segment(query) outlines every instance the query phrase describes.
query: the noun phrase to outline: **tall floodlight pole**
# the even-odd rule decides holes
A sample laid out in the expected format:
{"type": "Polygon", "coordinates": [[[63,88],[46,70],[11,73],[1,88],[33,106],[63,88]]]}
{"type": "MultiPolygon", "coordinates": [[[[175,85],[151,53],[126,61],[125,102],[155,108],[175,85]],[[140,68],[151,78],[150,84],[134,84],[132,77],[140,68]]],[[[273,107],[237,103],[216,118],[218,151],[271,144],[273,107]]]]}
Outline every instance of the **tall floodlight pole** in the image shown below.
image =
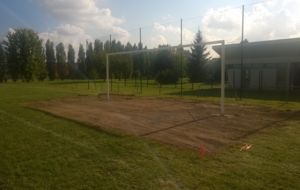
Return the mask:
{"type": "MultiPolygon", "coordinates": [[[[93,71],[91,72],[93,72],[94,84],[96,90],[96,84],[94,72],[94,68],[92,60],[92,57],[90,57],[91,61],[90,59],[92,67],[93,71]]],[[[86,40],[87,44],[88,46],[88,40],[86,40]]]]}
{"type": "MultiPolygon", "coordinates": [[[[182,65],[183,59],[182,55],[183,57],[183,48],[181,48],[181,97],[182,95],[182,85],[183,71],[183,66],[182,65]]],[[[182,18],[181,20],[181,47],[182,45],[182,18]]]]}
{"type": "MultiPolygon", "coordinates": [[[[139,59],[140,65],[140,85],[141,87],[140,88],[142,94],[142,66],[141,59],[139,59]]],[[[141,51],[143,48],[142,49],[141,37],[141,27],[140,30],[140,39],[141,51]]],[[[143,57],[142,56],[142,54],[140,54],[139,58],[143,57]]]]}
{"type": "Polygon", "coordinates": [[[109,65],[108,54],[106,54],[106,75],[107,89],[107,100],[109,100],[109,65]]]}
{"type": "Polygon", "coordinates": [[[244,4],[242,7],[242,33],[241,48],[241,76],[240,83],[241,81],[240,92],[240,100],[242,100],[243,83],[243,50],[244,46],[243,48],[244,38],[244,4]]]}
{"type": "MultiPolygon", "coordinates": [[[[85,64],[87,64],[87,56],[88,42],[86,38],[86,55],[85,64]]],[[[89,88],[89,77],[87,72],[86,75],[87,73],[88,83],[88,90],[89,88]]]]}
{"type": "Polygon", "coordinates": [[[224,103],[225,93],[225,41],[222,42],[221,51],[221,115],[224,115],[225,113],[224,103]]]}
{"type": "MultiPolygon", "coordinates": [[[[109,50],[110,54],[112,52],[111,48],[112,50],[111,39],[111,34],[110,37],[110,45],[109,50]]],[[[112,89],[112,73],[111,75],[111,91],[112,89]]]]}

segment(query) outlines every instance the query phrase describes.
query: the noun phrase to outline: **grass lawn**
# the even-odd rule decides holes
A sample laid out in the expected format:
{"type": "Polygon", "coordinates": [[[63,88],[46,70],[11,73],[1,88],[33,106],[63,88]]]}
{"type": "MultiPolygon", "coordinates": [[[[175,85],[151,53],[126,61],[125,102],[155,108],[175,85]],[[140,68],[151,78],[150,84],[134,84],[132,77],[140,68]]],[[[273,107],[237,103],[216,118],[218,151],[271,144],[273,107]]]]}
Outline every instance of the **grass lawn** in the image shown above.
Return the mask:
{"type": "MultiPolygon", "coordinates": [[[[300,120],[291,120],[281,127],[271,128],[249,138],[244,142],[229,147],[221,153],[210,157],[202,157],[191,152],[183,151],[141,138],[103,130],[75,121],[66,119],[43,112],[24,107],[19,102],[74,97],[81,95],[95,96],[101,93],[105,93],[106,85],[97,80],[97,90],[92,82],[89,89],[84,81],[68,81],[63,82],[57,81],[53,82],[11,83],[0,84],[0,189],[300,189],[300,120]],[[239,152],[240,148],[246,144],[253,144],[249,150],[239,152]]],[[[236,96],[234,90],[226,90],[226,102],[232,103],[268,106],[280,109],[300,110],[300,101],[299,94],[291,93],[289,99],[289,103],[285,105],[285,93],[263,92],[244,92],[242,101],[235,101],[236,96]]],[[[180,85],[166,85],[162,87],[160,94],[158,85],[151,84],[147,87],[143,83],[142,92],[133,85],[134,81],[130,80],[125,87],[124,81],[114,80],[112,93],[134,94],[138,96],[148,96],[181,98],[180,85]]],[[[196,88],[200,85],[195,83],[193,91],[190,84],[183,84],[183,98],[196,99],[210,101],[220,101],[220,89],[210,89],[210,86],[201,85],[199,92],[196,88]]]]}

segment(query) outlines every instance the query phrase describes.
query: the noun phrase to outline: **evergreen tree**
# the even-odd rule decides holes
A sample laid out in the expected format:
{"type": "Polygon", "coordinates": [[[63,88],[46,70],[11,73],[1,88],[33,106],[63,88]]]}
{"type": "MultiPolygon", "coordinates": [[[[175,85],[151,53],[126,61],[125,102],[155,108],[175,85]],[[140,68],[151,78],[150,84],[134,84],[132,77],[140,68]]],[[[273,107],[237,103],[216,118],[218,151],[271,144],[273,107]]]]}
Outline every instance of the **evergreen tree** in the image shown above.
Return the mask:
{"type": "Polygon", "coordinates": [[[4,77],[6,73],[6,65],[5,61],[6,63],[4,51],[1,43],[0,45],[0,82],[3,82],[4,77]]]}
{"type": "Polygon", "coordinates": [[[105,81],[106,73],[106,56],[104,51],[100,51],[98,52],[93,55],[93,59],[92,59],[95,70],[97,71],[98,77],[103,78],[105,81]]]}
{"type": "Polygon", "coordinates": [[[75,59],[75,51],[72,45],[70,44],[68,47],[68,57],[67,55],[68,61],[68,69],[70,78],[74,79],[75,77],[76,72],[75,59]]]}
{"type": "Polygon", "coordinates": [[[103,43],[98,39],[96,39],[94,43],[94,53],[97,54],[99,52],[103,51],[103,43]]]}
{"type": "Polygon", "coordinates": [[[109,53],[111,51],[111,47],[110,42],[108,39],[104,44],[104,51],[109,53]]]}
{"type": "Polygon", "coordinates": [[[46,75],[46,69],[45,58],[42,46],[42,39],[40,39],[38,33],[31,29],[25,28],[21,28],[9,33],[6,36],[7,39],[3,40],[4,51],[6,55],[8,72],[9,72],[13,80],[17,81],[20,74],[22,79],[28,82],[33,80],[34,76],[40,77],[46,75]]]}
{"type": "Polygon", "coordinates": [[[58,75],[61,80],[64,80],[66,75],[67,69],[66,54],[64,49],[64,45],[61,43],[59,43],[56,47],[56,53],[57,67],[57,71],[58,75]]]}
{"type": "Polygon", "coordinates": [[[55,78],[56,62],[54,47],[54,43],[49,41],[49,38],[46,43],[46,60],[48,75],[49,78],[52,82],[55,78]]]}
{"type": "Polygon", "coordinates": [[[93,67],[93,63],[92,61],[94,52],[93,49],[92,43],[89,43],[87,48],[88,48],[86,52],[86,71],[88,75],[89,78],[96,79],[94,78],[95,76],[95,72],[96,72],[93,67]]]}
{"type": "Polygon", "coordinates": [[[35,58],[39,60],[40,60],[41,64],[37,64],[36,66],[35,75],[39,81],[44,81],[44,80],[47,76],[47,72],[48,74],[46,67],[47,66],[46,62],[46,58],[44,49],[41,47],[42,48],[38,51],[42,52],[38,55],[40,56],[35,58]]]}
{"type": "Polygon", "coordinates": [[[84,48],[82,44],[80,44],[78,54],[77,63],[78,69],[81,74],[86,76],[86,71],[85,56],[85,52],[84,48]]]}
{"type": "MultiPolygon", "coordinates": [[[[188,59],[187,66],[187,73],[189,80],[192,84],[196,82],[204,82],[206,75],[206,69],[205,67],[206,63],[209,59],[209,53],[205,51],[207,49],[205,45],[200,45],[202,46],[197,46],[191,47],[191,54],[188,59]]],[[[194,40],[194,44],[197,43],[204,42],[201,31],[199,29],[197,33],[195,36],[194,40]]]]}

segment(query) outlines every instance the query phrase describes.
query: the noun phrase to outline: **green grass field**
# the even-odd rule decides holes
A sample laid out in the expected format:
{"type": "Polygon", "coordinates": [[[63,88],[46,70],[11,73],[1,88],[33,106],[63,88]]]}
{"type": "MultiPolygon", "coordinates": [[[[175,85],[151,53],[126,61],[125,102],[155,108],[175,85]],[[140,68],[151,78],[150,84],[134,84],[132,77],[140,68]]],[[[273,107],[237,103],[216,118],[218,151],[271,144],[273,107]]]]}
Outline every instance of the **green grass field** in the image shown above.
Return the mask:
{"type": "MultiPolygon", "coordinates": [[[[89,90],[86,81],[68,81],[20,83],[4,83],[0,85],[0,189],[300,189],[300,120],[290,120],[285,126],[272,128],[250,137],[243,143],[231,146],[219,154],[208,157],[202,157],[191,152],[183,151],[141,138],[103,130],[78,122],[21,106],[20,102],[73,97],[80,95],[94,96],[105,92],[106,85],[97,80],[97,90],[92,82],[89,90]],[[247,143],[253,145],[249,150],[239,152],[240,148],[247,143]]],[[[210,89],[210,85],[201,85],[198,93],[198,84],[194,84],[195,91],[191,89],[191,84],[184,84],[183,97],[180,97],[180,85],[167,85],[162,87],[159,95],[159,85],[154,85],[152,80],[149,86],[143,81],[142,93],[133,86],[134,81],[130,80],[125,87],[124,81],[114,80],[112,93],[134,94],[138,96],[149,96],[196,99],[210,101],[220,101],[220,89],[210,89]]],[[[269,106],[278,109],[300,110],[300,102],[299,93],[290,93],[289,104],[285,103],[286,94],[279,92],[244,92],[242,101],[235,100],[236,96],[234,90],[226,90],[226,102],[230,103],[269,106]]]]}

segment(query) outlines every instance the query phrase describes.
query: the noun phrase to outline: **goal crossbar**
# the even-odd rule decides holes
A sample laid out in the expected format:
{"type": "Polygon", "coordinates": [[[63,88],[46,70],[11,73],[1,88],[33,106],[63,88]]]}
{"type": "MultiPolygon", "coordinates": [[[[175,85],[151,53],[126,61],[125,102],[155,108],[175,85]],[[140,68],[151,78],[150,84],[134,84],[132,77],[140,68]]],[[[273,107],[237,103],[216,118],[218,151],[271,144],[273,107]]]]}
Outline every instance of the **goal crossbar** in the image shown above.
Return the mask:
{"type": "Polygon", "coordinates": [[[225,91],[225,45],[225,41],[223,40],[218,40],[220,41],[203,42],[191,44],[182,45],[165,47],[156,48],[150,49],[139,50],[120,52],[110,53],[106,53],[106,72],[107,92],[107,100],[109,100],[109,56],[126,54],[130,54],[146,52],[157,51],[173,49],[189,47],[201,46],[204,45],[221,44],[221,114],[224,115],[225,113],[224,105],[225,91]]]}

